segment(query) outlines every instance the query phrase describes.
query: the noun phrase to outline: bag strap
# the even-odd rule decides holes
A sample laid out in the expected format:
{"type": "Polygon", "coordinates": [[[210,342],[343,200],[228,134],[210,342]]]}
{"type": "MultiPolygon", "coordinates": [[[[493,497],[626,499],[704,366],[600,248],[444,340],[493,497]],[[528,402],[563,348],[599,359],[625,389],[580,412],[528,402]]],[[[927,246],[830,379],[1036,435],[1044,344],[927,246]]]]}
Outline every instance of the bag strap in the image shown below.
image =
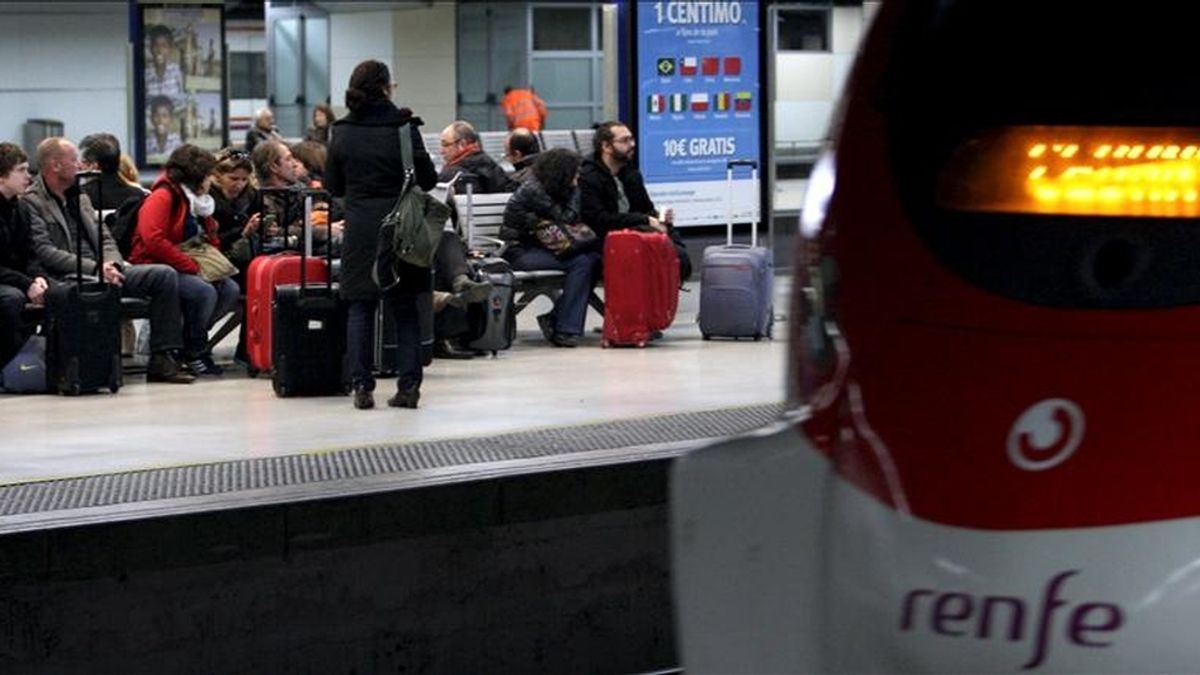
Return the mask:
{"type": "Polygon", "coordinates": [[[415,171],[411,133],[411,128],[409,123],[405,123],[398,128],[399,141],[401,150],[401,156],[405,178],[404,186],[400,194],[405,194],[413,183],[414,185],[415,171]]]}

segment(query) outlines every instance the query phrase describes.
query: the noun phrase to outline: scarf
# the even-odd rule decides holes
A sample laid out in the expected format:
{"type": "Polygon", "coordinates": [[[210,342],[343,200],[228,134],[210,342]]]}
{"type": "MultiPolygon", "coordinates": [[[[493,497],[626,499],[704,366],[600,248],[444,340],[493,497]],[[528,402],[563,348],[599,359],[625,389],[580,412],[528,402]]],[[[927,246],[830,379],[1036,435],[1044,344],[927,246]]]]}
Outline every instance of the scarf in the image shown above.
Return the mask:
{"type": "Polygon", "coordinates": [[[445,166],[449,167],[457,164],[467,157],[477,152],[481,152],[482,150],[480,145],[477,141],[466,145],[458,152],[448,159],[445,166]]]}

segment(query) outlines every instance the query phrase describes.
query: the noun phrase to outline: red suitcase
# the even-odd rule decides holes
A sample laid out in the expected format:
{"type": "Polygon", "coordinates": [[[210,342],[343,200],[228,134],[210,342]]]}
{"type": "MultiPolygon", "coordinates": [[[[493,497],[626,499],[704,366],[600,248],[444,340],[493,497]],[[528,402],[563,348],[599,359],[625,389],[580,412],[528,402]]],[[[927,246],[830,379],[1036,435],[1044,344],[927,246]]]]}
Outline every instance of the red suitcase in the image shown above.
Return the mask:
{"type": "MultiPolygon", "coordinates": [[[[245,316],[247,336],[247,353],[251,374],[270,371],[272,367],[272,305],[276,288],[283,284],[299,284],[301,276],[301,257],[297,252],[287,251],[279,254],[255,257],[248,266],[245,316]]],[[[327,278],[327,262],[321,257],[306,257],[306,277],[309,282],[325,282],[327,278]]]]}
{"type": "Polygon", "coordinates": [[[678,303],[679,275],[678,257],[670,238],[665,234],[622,230],[609,233],[605,238],[604,253],[604,272],[605,306],[602,343],[604,347],[625,345],[646,346],[653,332],[665,329],[673,322],[678,303]]]}

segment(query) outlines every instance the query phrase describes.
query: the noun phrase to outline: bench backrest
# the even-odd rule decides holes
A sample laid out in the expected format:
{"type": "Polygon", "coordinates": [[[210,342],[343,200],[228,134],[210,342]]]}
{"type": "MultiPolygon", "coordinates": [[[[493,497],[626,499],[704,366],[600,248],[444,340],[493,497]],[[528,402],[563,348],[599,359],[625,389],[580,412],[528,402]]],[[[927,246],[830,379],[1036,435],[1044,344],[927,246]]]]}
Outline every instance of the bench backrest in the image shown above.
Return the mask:
{"type": "Polygon", "coordinates": [[[578,151],[572,130],[544,130],[540,132],[542,149],[546,150],[554,148],[566,148],[573,151],[578,151]]]}
{"type": "Polygon", "coordinates": [[[501,246],[492,240],[498,239],[505,208],[513,193],[475,194],[472,199],[473,211],[468,222],[467,203],[466,193],[459,193],[453,198],[458,220],[468,240],[468,248],[488,252],[494,252],[501,246]],[[470,230],[466,224],[471,223],[470,230]]]}

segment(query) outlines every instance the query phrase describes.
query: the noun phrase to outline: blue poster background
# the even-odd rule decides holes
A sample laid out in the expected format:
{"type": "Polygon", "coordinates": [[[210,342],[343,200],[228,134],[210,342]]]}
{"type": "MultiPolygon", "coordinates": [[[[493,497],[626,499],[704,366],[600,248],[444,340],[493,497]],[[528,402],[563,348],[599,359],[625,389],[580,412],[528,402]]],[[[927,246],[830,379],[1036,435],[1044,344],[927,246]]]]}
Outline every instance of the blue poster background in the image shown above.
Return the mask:
{"type": "MultiPolygon", "coordinates": [[[[637,93],[639,166],[658,208],[673,207],[678,225],[724,223],[730,203],[729,190],[726,186],[726,166],[728,159],[760,159],[760,128],[761,120],[758,3],[753,1],[704,1],[666,2],[638,1],[637,6],[637,93]]],[[[757,195],[747,173],[738,173],[733,198],[735,211],[757,210],[757,195]]]]}

